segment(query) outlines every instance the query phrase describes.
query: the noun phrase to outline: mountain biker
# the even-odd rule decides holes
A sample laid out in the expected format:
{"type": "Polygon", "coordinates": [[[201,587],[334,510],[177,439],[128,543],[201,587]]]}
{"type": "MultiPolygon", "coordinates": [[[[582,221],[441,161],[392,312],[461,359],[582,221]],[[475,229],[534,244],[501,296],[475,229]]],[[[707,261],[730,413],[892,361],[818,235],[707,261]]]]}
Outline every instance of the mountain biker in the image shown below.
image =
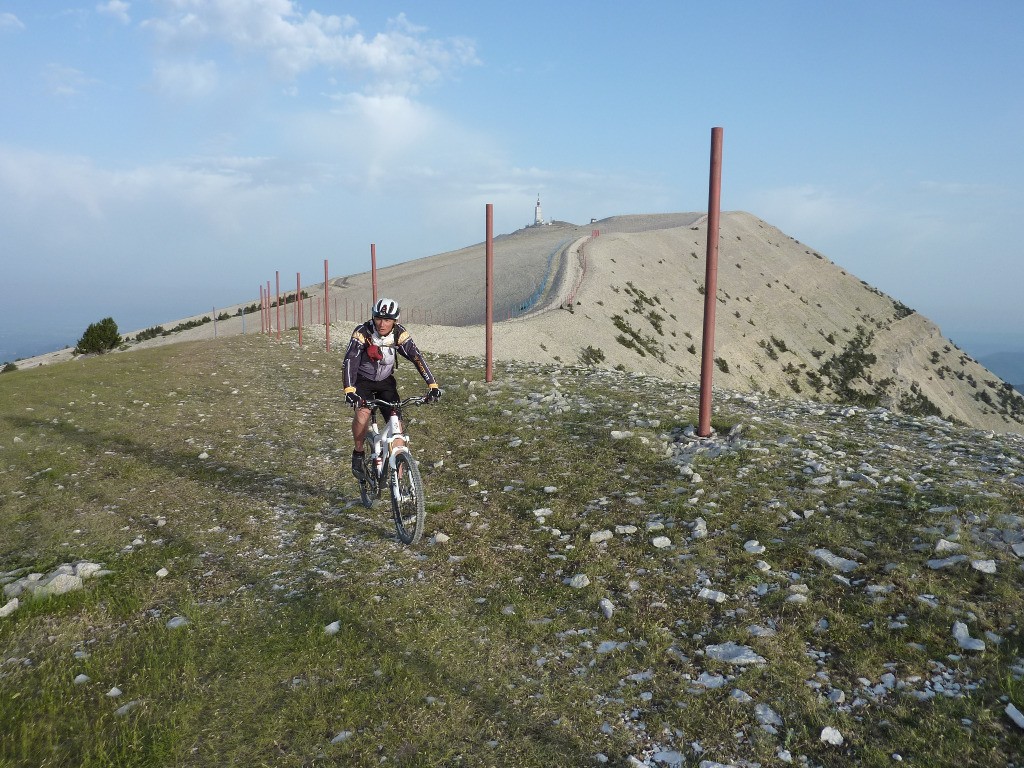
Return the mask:
{"type": "MultiPolygon", "coordinates": [[[[352,428],[354,443],[352,458],[352,473],[358,480],[363,478],[364,443],[369,427],[371,409],[359,405],[361,401],[377,398],[393,402],[400,401],[394,373],[397,360],[396,352],[411,361],[428,386],[427,402],[433,402],[441,398],[442,392],[407,329],[397,322],[400,316],[399,302],[382,297],[373,306],[371,319],[354,329],[343,363],[345,401],[355,409],[352,428]]],[[[381,406],[381,413],[385,420],[389,419],[393,409],[381,406]]],[[[404,441],[396,440],[395,446],[404,445],[404,441]]]]}

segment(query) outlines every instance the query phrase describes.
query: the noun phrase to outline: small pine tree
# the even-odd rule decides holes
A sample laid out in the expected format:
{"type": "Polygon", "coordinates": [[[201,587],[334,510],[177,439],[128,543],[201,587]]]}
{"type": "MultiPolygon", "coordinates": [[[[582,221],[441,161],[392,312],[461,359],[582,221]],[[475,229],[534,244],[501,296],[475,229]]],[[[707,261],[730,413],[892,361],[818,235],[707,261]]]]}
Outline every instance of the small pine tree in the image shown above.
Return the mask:
{"type": "Polygon", "coordinates": [[[122,342],[117,325],[112,318],[108,317],[96,323],[90,324],[81,338],[78,342],[75,350],[77,354],[97,353],[101,354],[117,347],[122,342]]]}

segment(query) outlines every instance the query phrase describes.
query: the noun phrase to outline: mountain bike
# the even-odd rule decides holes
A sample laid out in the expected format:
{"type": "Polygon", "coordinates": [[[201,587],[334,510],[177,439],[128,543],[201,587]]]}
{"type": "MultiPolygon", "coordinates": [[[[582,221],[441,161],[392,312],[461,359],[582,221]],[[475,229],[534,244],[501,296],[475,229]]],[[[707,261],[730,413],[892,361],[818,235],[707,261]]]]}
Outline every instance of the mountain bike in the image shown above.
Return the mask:
{"type": "Polygon", "coordinates": [[[370,442],[369,449],[365,451],[363,463],[363,478],[359,479],[361,499],[364,507],[371,508],[375,500],[382,497],[385,489],[389,490],[394,521],[399,539],[406,544],[416,544],[421,538],[425,521],[425,500],[422,482],[418,467],[408,447],[409,437],[401,432],[400,421],[401,409],[408,405],[422,405],[428,402],[426,397],[414,396],[397,403],[377,399],[361,400],[357,407],[369,407],[371,414],[367,438],[370,442]],[[392,408],[392,414],[381,431],[377,423],[377,411],[383,406],[392,408]],[[395,439],[402,439],[406,445],[393,446],[395,439]]]}

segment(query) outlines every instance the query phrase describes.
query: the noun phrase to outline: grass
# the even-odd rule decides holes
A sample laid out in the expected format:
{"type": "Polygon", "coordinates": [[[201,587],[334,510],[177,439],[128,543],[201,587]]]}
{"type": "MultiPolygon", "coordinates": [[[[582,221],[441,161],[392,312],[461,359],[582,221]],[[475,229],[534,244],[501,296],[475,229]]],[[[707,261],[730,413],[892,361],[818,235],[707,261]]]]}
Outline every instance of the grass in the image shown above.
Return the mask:
{"type": "MultiPolygon", "coordinates": [[[[68,595],[24,602],[0,627],[0,765],[447,765],[592,765],[600,752],[615,766],[673,748],[695,765],[702,759],[778,764],[780,748],[815,765],[890,765],[896,753],[912,764],[1005,766],[1020,758],[1021,732],[1001,713],[1007,700],[1024,710],[1024,688],[1013,667],[1024,653],[1018,623],[1024,611],[1020,565],[1004,550],[984,551],[1000,564],[996,575],[925,569],[919,544],[974,518],[989,524],[1019,511],[1022,497],[966,434],[953,432],[954,469],[928,448],[895,454],[879,489],[814,485],[803,469],[809,458],[843,452],[853,468],[880,442],[933,445],[946,428],[819,416],[786,402],[719,397],[713,425],[721,436],[741,425],[745,436],[722,454],[696,454],[697,484],[664,459],[666,445],[695,420],[696,388],[580,368],[501,364],[489,385],[480,360],[443,357],[432,363],[447,393],[441,404],[406,414],[428,494],[427,535],[417,549],[398,544],[385,508],[363,509],[348,471],[350,413],[340,397],[340,357],[254,336],[155,348],[14,372],[0,381],[0,571],[48,572],[64,562],[99,561],[113,572],[68,595]],[[978,684],[963,697],[919,701],[904,690],[871,699],[860,681],[938,675],[938,662],[949,681],[978,684]],[[807,552],[821,546],[866,552],[852,588],[839,582],[807,552]],[[969,613],[972,637],[987,629],[1004,637],[979,656],[958,652],[950,638],[952,620],[969,613]],[[740,669],[705,657],[706,645],[728,641],[750,646],[770,663],[740,669]],[[761,728],[735,688],[772,707],[785,722],[774,736],[761,728]],[[825,725],[840,728],[847,742],[837,749],[818,741],[825,725]],[[629,524],[638,529],[595,545],[589,534],[629,524]],[[786,602],[792,583],[806,585],[813,599],[802,605],[786,602]],[[701,585],[729,594],[721,606],[696,598],[701,585]],[[703,672],[727,676],[724,687],[704,689],[695,683],[703,672]],[[689,538],[698,515],[708,522],[708,538],[689,538]],[[591,586],[573,590],[565,580],[586,573],[591,586]],[[743,551],[751,538],[769,547],[762,556],[743,551]],[[773,627],[771,637],[751,638],[748,626],[773,627]],[[667,551],[650,546],[659,533],[673,540],[667,551]],[[603,596],[616,606],[610,620],[598,608],[603,596]],[[438,530],[452,537],[445,545],[426,542],[438,530]],[[919,603],[920,594],[936,595],[939,610],[919,603]],[[845,704],[828,701],[827,690],[843,690],[845,704]],[[772,563],[768,574],[751,567],[759,557],[772,563]],[[165,626],[176,615],[189,620],[177,630],[165,626]],[[634,438],[612,439],[611,430],[631,430],[634,438]]],[[[406,367],[401,391],[423,386],[406,367]]]]}

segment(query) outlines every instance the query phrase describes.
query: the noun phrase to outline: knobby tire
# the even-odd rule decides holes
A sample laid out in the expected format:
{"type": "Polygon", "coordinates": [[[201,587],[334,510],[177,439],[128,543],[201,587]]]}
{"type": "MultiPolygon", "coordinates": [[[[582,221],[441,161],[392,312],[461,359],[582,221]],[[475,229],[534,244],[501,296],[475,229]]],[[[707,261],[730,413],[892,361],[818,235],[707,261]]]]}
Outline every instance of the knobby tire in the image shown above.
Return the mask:
{"type": "Polygon", "coordinates": [[[422,482],[418,468],[408,452],[401,452],[395,458],[395,466],[393,471],[398,473],[398,496],[391,485],[392,508],[396,530],[400,540],[407,545],[418,543],[422,535],[425,522],[425,502],[422,482]]]}

